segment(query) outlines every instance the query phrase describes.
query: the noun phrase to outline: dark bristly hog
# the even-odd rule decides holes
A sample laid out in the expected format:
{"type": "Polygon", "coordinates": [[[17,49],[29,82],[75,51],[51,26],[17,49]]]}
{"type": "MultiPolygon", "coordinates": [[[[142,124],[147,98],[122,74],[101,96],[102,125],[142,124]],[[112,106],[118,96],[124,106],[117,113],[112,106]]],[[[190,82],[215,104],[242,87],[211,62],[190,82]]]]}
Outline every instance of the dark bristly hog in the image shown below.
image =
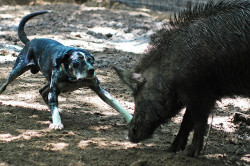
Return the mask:
{"type": "Polygon", "coordinates": [[[186,153],[189,156],[197,156],[202,149],[204,136],[206,129],[209,114],[216,101],[223,97],[238,96],[250,97],[250,5],[249,1],[237,1],[223,1],[216,3],[211,1],[206,4],[198,4],[191,9],[180,13],[171,20],[171,29],[164,28],[155,33],[151,45],[135,68],[133,72],[114,67],[120,78],[134,91],[135,107],[134,116],[129,126],[129,140],[136,143],[150,137],[159,125],[166,122],[177,114],[182,108],[187,107],[178,133],[170,148],[170,152],[176,152],[185,149],[190,131],[194,129],[194,133],[191,145],[187,146],[186,153]]]}

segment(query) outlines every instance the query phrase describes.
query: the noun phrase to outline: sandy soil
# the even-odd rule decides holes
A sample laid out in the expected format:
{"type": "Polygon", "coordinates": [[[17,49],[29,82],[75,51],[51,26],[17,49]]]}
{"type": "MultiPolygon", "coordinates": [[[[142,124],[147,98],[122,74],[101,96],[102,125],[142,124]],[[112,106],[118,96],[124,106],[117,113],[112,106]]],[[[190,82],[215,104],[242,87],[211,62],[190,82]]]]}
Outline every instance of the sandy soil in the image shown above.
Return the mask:
{"type": "MultiPolygon", "coordinates": [[[[38,91],[46,83],[41,73],[33,75],[28,71],[12,83],[0,97],[0,166],[19,165],[127,165],[139,166],[152,165],[198,166],[203,165],[249,165],[250,159],[250,145],[249,140],[250,127],[244,123],[232,123],[232,116],[234,112],[250,113],[250,100],[242,98],[226,99],[217,102],[213,115],[213,120],[209,119],[209,125],[212,121],[212,127],[207,141],[206,150],[197,158],[189,158],[180,153],[176,154],[168,153],[167,150],[178,131],[182,117],[182,113],[157,130],[152,138],[136,145],[127,141],[127,123],[120,115],[101,100],[97,95],[87,88],[82,88],[71,93],[62,94],[59,99],[59,106],[63,111],[61,115],[65,128],[60,131],[52,131],[48,129],[51,116],[38,91]]],[[[134,107],[132,93],[118,78],[110,66],[114,64],[124,68],[132,68],[133,64],[137,62],[143,50],[147,47],[149,36],[157,29],[168,22],[164,19],[160,19],[161,15],[142,11],[109,9],[70,4],[49,4],[34,6],[1,6],[0,11],[0,83],[4,82],[12,68],[15,59],[23,45],[17,38],[16,30],[19,22],[23,16],[33,11],[44,10],[51,10],[55,12],[34,18],[27,24],[26,31],[30,38],[41,37],[51,38],[59,41],[66,45],[84,48],[93,54],[96,60],[97,75],[103,87],[113,95],[116,100],[132,114],[134,107]]]]}

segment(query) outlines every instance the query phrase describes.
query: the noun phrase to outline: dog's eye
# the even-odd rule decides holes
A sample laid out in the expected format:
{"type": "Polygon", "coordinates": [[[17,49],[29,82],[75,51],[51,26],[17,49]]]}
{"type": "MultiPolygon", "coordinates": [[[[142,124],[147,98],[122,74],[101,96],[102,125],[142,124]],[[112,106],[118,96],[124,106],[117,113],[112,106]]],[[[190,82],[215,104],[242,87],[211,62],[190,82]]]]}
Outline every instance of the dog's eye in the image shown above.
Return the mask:
{"type": "Polygon", "coordinates": [[[73,62],[73,67],[75,68],[79,67],[79,63],[80,65],[79,61],[75,61],[77,62],[73,62]]]}

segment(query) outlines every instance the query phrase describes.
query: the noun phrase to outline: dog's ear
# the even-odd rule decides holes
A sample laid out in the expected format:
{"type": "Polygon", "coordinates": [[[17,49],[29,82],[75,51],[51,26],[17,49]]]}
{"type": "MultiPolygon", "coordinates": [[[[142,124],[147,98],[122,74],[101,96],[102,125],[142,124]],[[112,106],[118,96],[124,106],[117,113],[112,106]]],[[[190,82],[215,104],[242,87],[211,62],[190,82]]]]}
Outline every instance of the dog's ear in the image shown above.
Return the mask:
{"type": "Polygon", "coordinates": [[[62,50],[64,49],[56,51],[53,57],[53,67],[57,68],[58,67],[71,56],[70,52],[72,49],[71,47],[70,49],[62,50]]]}

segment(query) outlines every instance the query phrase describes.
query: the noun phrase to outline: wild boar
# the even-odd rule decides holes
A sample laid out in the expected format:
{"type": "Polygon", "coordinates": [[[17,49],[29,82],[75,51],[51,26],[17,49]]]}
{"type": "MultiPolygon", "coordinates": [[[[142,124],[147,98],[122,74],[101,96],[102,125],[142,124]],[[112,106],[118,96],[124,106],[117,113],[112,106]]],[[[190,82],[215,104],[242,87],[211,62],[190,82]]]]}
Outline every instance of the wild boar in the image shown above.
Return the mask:
{"type": "Polygon", "coordinates": [[[211,110],[214,106],[216,101],[224,97],[230,97],[235,95],[249,97],[250,95],[250,5],[249,1],[240,1],[223,1],[216,3],[211,1],[206,4],[197,4],[191,9],[181,12],[171,19],[171,28],[163,28],[155,33],[152,37],[151,45],[145,53],[139,63],[135,66],[134,71],[123,70],[117,67],[114,67],[120,78],[134,91],[135,110],[133,118],[129,126],[129,140],[136,143],[150,137],[158,126],[167,122],[170,118],[175,116],[182,108],[186,108],[179,132],[170,147],[170,152],[176,152],[185,149],[190,131],[194,130],[192,142],[186,149],[187,156],[198,156],[203,146],[204,135],[206,131],[207,121],[211,110]]]}

